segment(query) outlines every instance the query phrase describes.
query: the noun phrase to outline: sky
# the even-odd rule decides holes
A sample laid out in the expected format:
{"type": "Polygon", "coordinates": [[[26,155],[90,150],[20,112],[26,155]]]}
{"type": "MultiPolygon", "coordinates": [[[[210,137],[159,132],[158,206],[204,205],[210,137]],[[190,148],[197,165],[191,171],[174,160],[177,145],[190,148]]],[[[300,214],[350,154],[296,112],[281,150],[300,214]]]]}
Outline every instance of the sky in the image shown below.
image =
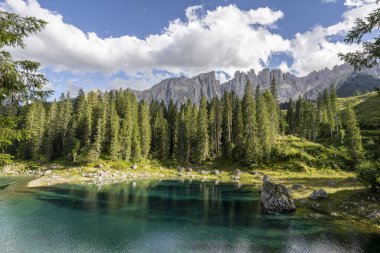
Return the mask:
{"type": "Polygon", "coordinates": [[[301,76],[326,68],[330,68],[342,63],[336,53],[360,49],[360,45],[348,45],[343,42],[344,36],[352,27],[356,18],[362,18],[378,7],[375,0],[199,0],[63,0],[0,0],[0,9],[24,16],[34,16],[45,20],[49,23],[44,30],[25,39],[26,48],[7,48],[16,59],[30,59],[42,63],[41,72],[45,74],[49,81],[47,89],[53,89],[57,98],[61,92],[69,92],[75,95],[80,88],[87,90],[99,89],[104,90],[124,88],[144,90],[166,78],[184,75],[190,77],[205,72],[216,71],[216,77],[222,82],[232,78],[236,71],[246,71],[253,69],[257,72],[264,68],[277,68],[301,76]]]}

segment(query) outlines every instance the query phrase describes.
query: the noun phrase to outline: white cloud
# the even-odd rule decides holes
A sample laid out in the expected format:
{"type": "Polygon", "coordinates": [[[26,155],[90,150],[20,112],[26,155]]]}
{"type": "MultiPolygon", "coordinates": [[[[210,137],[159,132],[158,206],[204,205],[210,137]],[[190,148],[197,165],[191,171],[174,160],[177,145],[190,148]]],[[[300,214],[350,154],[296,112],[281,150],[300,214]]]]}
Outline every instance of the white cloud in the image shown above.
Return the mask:
{"type": "Polygon", "coordinates": [[[320,0],[324,3],[336,3],[336,0],[320,0]]]}
{"type": "MultiPolygon", "coordinates": [[[[342,16],[342,21],[329,27],[316,26],[312,30],[302,33],[298,33],[291,39],[286,39],[272,31],[277,21],[285,16],[281,10],[276,11],[266,7],[250,10],[241,10],[234,5],[230,5],[206,11],[200,6],[192,6],[185,10],[186,20],[182,21],[178,19],[171,21],[160,34],[152,34],[143,39],[127,35],[119,37],[100,38],[96,33],[86,33],[73,25],[65,23],[61,15],[43,8],[39,4],[36,0],[6,0],[0,7],[24,16],[34,16],[44,19],[49,23],[44,31],[26,39],[27,46],[25,50],[18,48],[11,50],[16,57],[36,60],[56,71],[68,71],[79,74],[86,73],[102,73],[110,76],[115,73],[124,72],[130,79],[116,78],[108,83],[108,88],[129,87],[140,90],[146,88],[169,76],[151,72],[155,69],[163,69],[175,74],[183,73],[190,76],[203,72],[218,70],[217,78],[222,81],[228,77],[220,73],[226,72],[231,77],[236,70],[246,71],[252,68],[258,71],[268,65],[272,55],[278,53],[285,53],[294,58],[290,66],[284,61],[278,66],[284,71],[289,71],[301,75],[327,67],[331,68],[335,65],[342,63],[337,56],[337,52],[346,52],[357,47],[331,40],[335,37],[343,35],[352,27],[356,18],[365,16],[377,6],[373,0],[346,0],[345,4],[348,9],[342,16]],[[144,75],[137,75],[140,71],[144,75]]],[[[328,3],[332,0],[322,0],[328,3]]]]}
{"type": "Polygon", "coordinates": [[[131,36],[100,38],[94,33],[85,33],[75,26],[65,23],[62,16],[41,7],[36,0],[25,2],[21,0],[6,0],[2,7],[24,16],[35,16],[45,20],[49,23],[44,31],[26,39],[27,46],[25,50],[17,48],[11,50],[16,57],[34,59],[58,71],[66,70],[77,73],[99,72],[110,74],[122,71],[131,76],[140,71],[145,72],[157,68],[164,69],[174,73],[184,72],[189,75],[216,69],[224,71],[232,75],[236,69],[246,70],[250,68],[261,69],[263,64],[267,64],[272,53],[287,51],[290,46],[289,41],[271,32],[268,28],[285,15],[280,11],[274,11],[267,7],[246,11],[241,10],[233,5],[219,7],[212,11],[204,13],[201,6],[190,7],[186,9],[187,20],[184,22],[178,19],[170,22],[161,34],[148,35],[144,40],[131,36]]]}
{"type": "Polygon", "coordinates": [[[156,84],[163,80],[168,78],[173,77],[173,74],[161,71],[162,72],[156,71],[157,72],[149,71],[144,71],[146,72],[141,72],[134,76],[131,76],[127,78],[119,77],[112,78],[107,84],[105,88],[106,90],[124,88],[122,89],[130,88],[134,90],[143,90],[148,88],[155,84],[156,84]]]}
{"type": "Polygon", "coordinates": [[[358,7],[373,3],[374,3],[378,0],[345,0],[345,5],[351,7],[358,7]]]}
{"type": "Polygon", "coordinates": [[[337,55],[339,52],[344,53],[362,48],[358,45],[349,45],[335,39],[338,36],[344,36],[353,26],[356,19],[365,17],[376,8],[379,7],[371,1],[346,1],[346,5],[353,7],[342,14],[343,21],[328,27],[316,26],[311,30],[304,33],[297,33],[292,41],[292,48],[290,54],[294,59],[294,63],[290,66],[282,64],[283,69],[289,68],[293,72],[299,75],[305,75],[314,70],[319,70],[325,68],[330,68],[343,63],[337,55]]]}

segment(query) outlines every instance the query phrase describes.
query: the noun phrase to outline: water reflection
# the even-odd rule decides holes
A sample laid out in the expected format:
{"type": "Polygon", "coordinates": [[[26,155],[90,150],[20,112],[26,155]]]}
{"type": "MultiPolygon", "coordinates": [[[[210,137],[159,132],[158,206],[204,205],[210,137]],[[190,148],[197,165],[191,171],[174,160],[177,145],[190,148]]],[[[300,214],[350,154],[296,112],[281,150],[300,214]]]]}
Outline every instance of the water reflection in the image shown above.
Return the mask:
{"type": "Polygon", "coordinates": [[[262,214],[257,191],[254,186],[208,182],[153,181],[155,182],[135,182],[98,187],[91,185],[64,185],[55,187],[36,189],[24,189],[23,194],[10,198],[1,191],[0,196],[6,201],[0,202],[0,243],[7,252],[51,252],[52,247],[58,252],[242,252],[380,252],[378,242],[380,235],[359,230],[346,222],[333,220],[328,217],[321,216],[313,219],[300,214],[271,216],[262,214]]]}

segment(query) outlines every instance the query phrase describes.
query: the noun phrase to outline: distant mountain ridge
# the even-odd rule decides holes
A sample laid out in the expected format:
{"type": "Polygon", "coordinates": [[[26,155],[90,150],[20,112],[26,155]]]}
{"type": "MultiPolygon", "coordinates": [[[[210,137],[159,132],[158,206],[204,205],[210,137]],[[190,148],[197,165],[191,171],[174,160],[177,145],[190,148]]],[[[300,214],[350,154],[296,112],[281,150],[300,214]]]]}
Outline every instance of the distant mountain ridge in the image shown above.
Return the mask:
{"type": "MultiPolygon", "coordinates": [[[[174,102],[183,103],[190,99],[195,103],[199,103],[202,93],[209,100],[216,96],[221,97],[225,91],[233,91],[241,98],[244,94],[244,88],[248,80],[252,81],[253,86],[260,85],[261,89],[268,89],[273,75],[278,85],[278,97],[281,102],[287,101],[290,97],[294,99],[300,96],[306,97],[310,99],[316,98],[319,93],[333,84],[339,89],[344,86],[346,82],[350,82],[350,86],[357,75],[366,76],[371,77],[371,85],[375,84],[377,79],[380,85],[380,67],[355,71],[353,67],[347,64],[336,66],[332,69],[325,69],[318,71],[314,71],[302,78],[290,73],[284,73],[279,69],[275,69],[271,70],[267,68],[262,70],[257,73],[253,70],[246,72],[237,71],[232,79],[224,83],[220,83],[220,81],[216,79],[214,71],[200,74],[191,78],[183,77],[178,77],[166,79],[146,90],[142,91],[134,91],[138,99],[149,101],[154,100],[163,101],[167,104],[172,100],[174,102]]],[[[345,92],[351,92],[346,89],[345,92]]]]}

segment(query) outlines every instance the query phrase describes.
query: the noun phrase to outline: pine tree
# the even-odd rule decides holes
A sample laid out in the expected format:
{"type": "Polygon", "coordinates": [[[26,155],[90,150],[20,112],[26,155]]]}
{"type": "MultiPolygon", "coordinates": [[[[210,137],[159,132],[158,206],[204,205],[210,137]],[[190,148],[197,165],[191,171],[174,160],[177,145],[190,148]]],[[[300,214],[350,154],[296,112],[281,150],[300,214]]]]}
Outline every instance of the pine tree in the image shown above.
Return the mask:
{"type": "Polygon", "coordinates": [[[223,108],[223,112],[222,133],[222,140],[223,158],[228,160],[231,159],[233,146],[232,139],[232,115],[233,117],[232,108],[232,103],[231,94],[226,92],[223,96],[222,98],[223,108]]]}
{"type": "Polygon", "coordinates": [[[245,87],[245,92],[242,103],[243,115],[244,131],[244,135],[243,133],[245,143],[244,146],[244,161],[247,165],[256,162],[258,150],[258,143],[256,138],[257,134],[256,133],[257,129],[256,118],[256,106],[254,96],[253,87],[250,81],[248,81],[245,87]]]}
{"type": "Polygon", "coordinates": [[[331,95],[331,108],[333,121],[332,122],[331,131],[335,131],[335,137],[338,138],[339,136],[339,126],[340,124],[338,107],[339,107],[336,91],[335,85],[332,85],[331,88],[330,97],[331,95]]]}
{"type": "Polygon", "coordinates": [[[120,158],[120,153],[121,149],[119,137],[120,125],[120,121],[116,108],[115,103],[111,101],[110,109],[109,122],[110,140],[109,155],[112,160],[116,160],[120,158]]]}
{"type": "Polygon", "coordinates": [[[274,75],[272,75],[271,83],[270,86],[270,90],[272,95],[275,99],[276,100],[277,100],[278,92],[277,82],[276,81],[274,75]]]}
{"type": "Polygon", "coordinates": [[[188,145],[188,138],[186,120],[186,110],[187,106],[183,103],[180,108],[180,111],[178,117],[178,128],[176,132],[177,132],[178,146],[178,150],[176,154],[176,156],[179,160],[183,162],[187,162],[188,160],[188,152],[189,154],[188,145]]]}
{"type": "Polygon", "coordinates": [[[298,100],[296,101],[295,112],[295,127],[296,125],[295,133],[300,137],[305,137],[305,131],[304,108],[304,99],[299,96],[298,100]]]}
{"type": "Polygon", "coordinates": [[[243,157],[244,153],[244,139],[243,137],[244,127],[241,100],[236,96],[235,95],[234,101],[233,122],[233,141],[234,145],[233,156],[236,161],[240,161],[243,157]]]}
{"type": "Polygon", "coordinates": [[[75,130],[76,128],[75,139],[78,141],[79,145],[79,150],[74,150],[74,151],[78,156],[81,152],[83,154],[90,144],[90,140],[92,124],[91,113],[87,100],[86,96],[83,90],[80,90],[78,96],[76,100],[75,109],[75,130]]]}
{"type": "Polygon", "coordinates": [[[51,160],[54,156],[56,143],[55,143],[57,135],[58,130],[58,126],[57,124],[61,121],[58,117],[58,106],[56,101],[53,101],[50,105],[47,115],[46,120],[46,124],[45,128],[46,128],[44,143],[45,149],[45,155],[47,159],[47,160],[51,160]]]}
{"type": "Polygon", "coordinates": [[[211,101],[210,105],[209,106],[209,123],[210,129],[209,127],[210,145],[210,155],[212,158],[216,158],[220,156],[221,137],[222,131],[222,122],[221,107],[219,99],[215,96],[211,101]]]}
{"type": "Polygon", "coordinates": [[[292,99],[293,98],[290,98],[288,104],[288,106],[286,115],[286,119],[288,127],[288,131],[286,131],[290,134],[295,134],[296,127],[295,116],[296,118],[295,105],[292,99]]]}
{"type": "Polygon", "coordinates": [[[263,95],[259,95],[258,99],[257,110],[257,137],[259,141],[260,145],[260,147],[258,150],[258,158],[262,161],[263,159],[267,161],[269,161],[271,152],[272,145],[271,138],[271,129],[270,125],[271,125],[268,109],[268,105],[267,100],[268,92],[265,92],[263,95]]]}
{"type": "Polygon", "coordinates": [[[354,163],[358,163],[364,156],[364,151],[362,145],[362,139],[359,127],[357,121],[355,113],[351,104],[350,104],[345,111],[345,119],[346,137],[346,141],[348,150],[354,163]]]}
{"type": "Polygon", "coordinates": [[[166,118],[164,116],[164,108],[161,106],[156,116],[156,125],[157,137],[157,141],[159,144],[157,147],[156,154],[157,158],[163,161],[167,160],[169,157],[169,145],[168,130],[168,126],[166,118]]]}
{"type": "Polygon", "coordinates": [[[66,154],[70,151],[72,147],[71,145],[72,145],[71,141],[73,137],[74,126],[73,125],[73,104],[69,93],[67,93],[66,98],[62,93],[61,98],[59,104],[59,144],[59,149],[58,149],[60,154],[66,156],[66,154]]]}
{"type": "Polygon", "coordinates": [[[276,100],[273,96],[271,92],[267,91],[265,91],[263,95],[265,99],[265,102],[269,117],[269,125],[268,123],[269,131],[269,139],[270,145],[274,145],[275,139],[279,131],[279,112],[280,112],[277,101],[276,100]]]}
{"type": "Polygon", "coordinates": [[[208,118],[207,103],[206,98],[202,95],[199,107],[198,115],[197,120],[196,141],[197,139],[196,146],[195,159],[198,163],[203,161],[207,159],[208,157],[209,145],[208,124],[208,118]]]}
{"type": "Polygon", "coordinates": [[[42,147],[44,138],[45,130],[45,109],[42,101],[36,101],[31,104],[28,109],[26,116],[25,123],[23,127],[28,132],[30,137],[28,140],[24,141],[20,151],[24,159],[30,159],[37,160],[42,153],[42,147]]]}
{"type": "Polygon", "coordinates": [[[177,104],[175,104],[171,99],[168,106],[167,117],[167,118],[169,129],[168,127],[169,135],[169,144],[170,142],[169,149],[169,155],[171,159],[175,158],[178,153],[178,132],[176,131],[179,131],[178,126],[179,123],[178,118],[178,109],[177,104]]]}
{"type": "Polygon", "coordinates": [[[150,117],[149,108],[146,102],[145,101],[141,101],[139,105],[139,120],[140,132],[141,152],[142,158],[147,158],[150,150],[151,142],[151,132],[150,117]]]}

